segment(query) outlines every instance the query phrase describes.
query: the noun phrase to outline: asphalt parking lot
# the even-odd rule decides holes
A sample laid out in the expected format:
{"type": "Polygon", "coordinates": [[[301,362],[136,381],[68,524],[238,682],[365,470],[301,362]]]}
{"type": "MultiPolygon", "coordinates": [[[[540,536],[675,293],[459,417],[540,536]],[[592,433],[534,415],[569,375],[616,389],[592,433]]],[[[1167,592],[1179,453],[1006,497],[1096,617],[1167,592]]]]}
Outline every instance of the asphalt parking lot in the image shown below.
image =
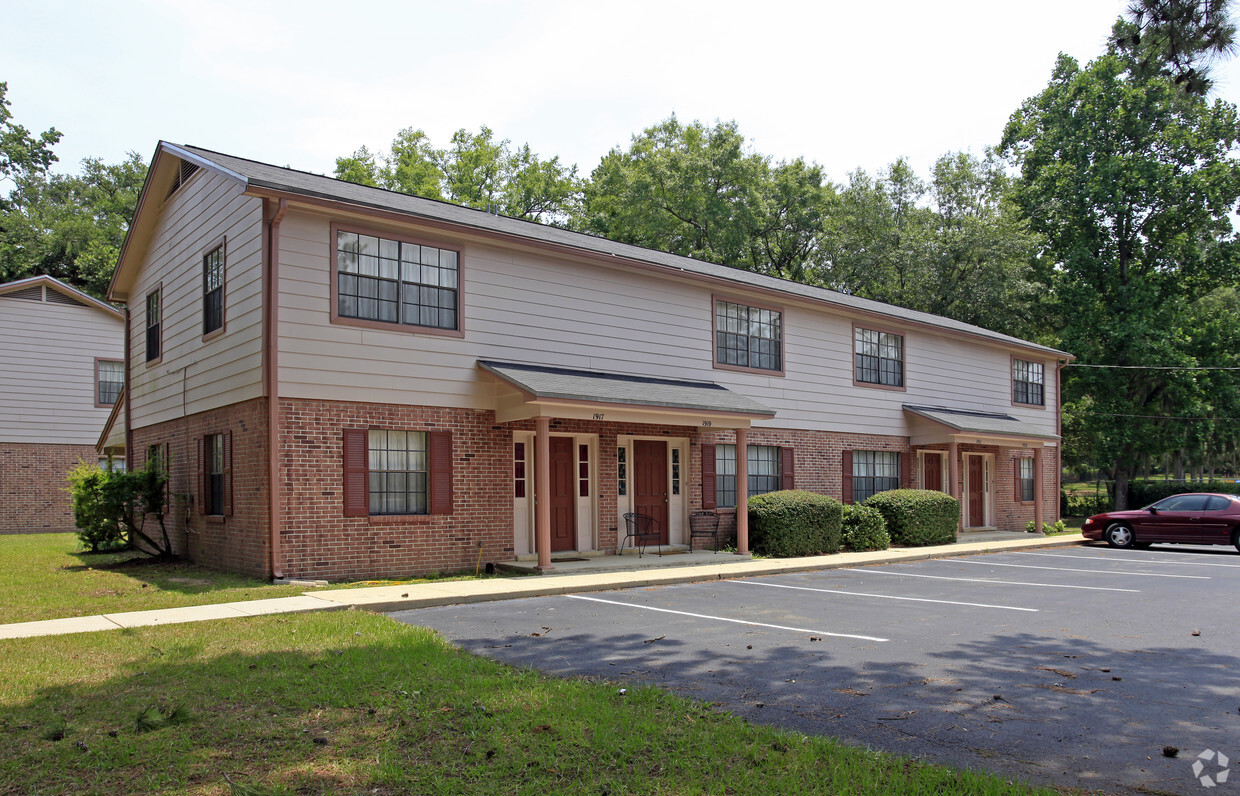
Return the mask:
{"type": "Polygon", "coordinates": [[[709,702],[752,720],[942,763],[994,771],[1042,784],[1115,792],[1201,793],[1205,776],[1223,792],[1240,788],[1240,773],[1228,784],[1217,756],[1192,766],[1205,751],[1221,752],[1240,769],[1240,605],[1234,596],[1240,580],[1240,555],[1230,548],[1156,546],[1146,551],[1082,547],[941,559],[862,568],[401,611],[391,615],[402,622],[432,627],[471,652],[556,674],[600,677],[622,684],[648,683],[709,702]],[[1175,759],[1162,755],[1169,745],[1181,750],[1175,759]]]}

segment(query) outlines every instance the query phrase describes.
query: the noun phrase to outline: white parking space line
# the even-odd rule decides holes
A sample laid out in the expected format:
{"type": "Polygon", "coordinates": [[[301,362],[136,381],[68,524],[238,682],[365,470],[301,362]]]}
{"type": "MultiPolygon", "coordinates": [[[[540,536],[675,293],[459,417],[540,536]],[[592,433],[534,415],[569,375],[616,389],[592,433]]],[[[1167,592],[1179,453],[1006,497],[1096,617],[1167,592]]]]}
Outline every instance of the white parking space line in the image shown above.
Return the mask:
{"type": "Polygon", "coordinates": [[[1139,593],[1140,590],[1114,587],[1108,587],[1022,582],[1015,582],[987,579],[961,578],[911,573],[884,569],[876,569],[867,568],[863,569],[845,568],[838,571],[871,573],[875,574],[922,578],[952,581],[984,583],[1015,586],[1023,586],[1091,590],[1097,590],[1117,592],[1139,593]]]}
{"type": "Polygon", "coordinates": [[[725,617],[706,615],[688,612],[629,603],[579,595],[564,595],[568,598],[614,605],[629,608],[646,610],[702,619],[718,621],[818,635],[881,642],[889,641],[889,639],[862,635],[837,633],[832,632],[784,626],[725,617]]]}
{"type": "Polygon", "coordinates": [[[960,558],[945,558],[943,559],[929,559],[932,561],[950,563],[961,563],[992,566],[1075,572],[1098,574],[1193,579],[1210,579],[1209,576],[1199,576],[1155,573],[1133,572],[1124,572],[1112,570],[1104,570],[1082,569],[1028,565],[973,560],[960,558]]]}
{"type": "Polygon", "coordinates": [[[925,598],[909,597],[881,594],[855,592],[833,589],[823,589],[762,582],[735,580],[725,582],[823,593],[827,594],[876,598],[903,601],[910,601],[941,604],[1031,612],[1038,612],[1039,609],[1033,608],[986,604],[925,598]]]}
{"type": "MultiPolygon", "coordinates": [[[[1116,551],[1112,554],[1102,553],[1090,556],[1063,554],[1054,554],[1027,552],[1014,553],[1014,555],[1034,555],[1046,557],[1073,558],[1080,560],[1106,560],[1119,561],[1125,563],[1150,564],[1173,564],[1187,566],[1207,566],[1225,568],[1235,568],[1240,569],[1240,565],[1215,563],[1211,562],[1179,561],[1169,559],[1137,558],[1122,554],[1128,551],[1116,551]]],[[[1181,553],[1177,554],[1167,554],[1181,558],[1188,554],[1181,553]]]]}

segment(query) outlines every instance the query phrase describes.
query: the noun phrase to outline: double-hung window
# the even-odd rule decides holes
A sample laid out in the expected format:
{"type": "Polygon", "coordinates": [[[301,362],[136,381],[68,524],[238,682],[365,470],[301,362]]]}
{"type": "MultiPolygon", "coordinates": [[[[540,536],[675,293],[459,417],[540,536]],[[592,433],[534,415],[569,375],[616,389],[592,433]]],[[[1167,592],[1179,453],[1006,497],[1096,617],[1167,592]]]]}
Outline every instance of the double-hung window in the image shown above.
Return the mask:
{"type": "Polygon", "coordinates": [[[124,361],[106,360],[96,360],[97,364],[96,405],[101,406],[110,406],[116,403],[124,382],[124,361]]]}
{"type": "MultiPolygon", "coordinates": [[[[750,497],[779,490],[781,486],[781,449],[776,446],[748,445],[747,450],[748,492],[750,497]]],[[[715,446],[716,507],[735,507],[737,501],[736,444],[719,444],[715,446]]]]}
{"type": "Polygon", "coordinates": [[[1044,379],[1044,367],[1042,363],[1031,362],[1014,358],[1013,363],[1013,403],[1041,406],[1045,406],[1044,379]]]}
{"type": "Polygon", "coordinates": [[[1035,500],[1035,480],[1034,459],[1030,457],[1017,458],[1018,466],[1018,473],[1020,500],[1024,502],[1031,502],[1035,500]]]}
{"type": "Polygon", "coordinates": [[[854,328],[855,378],[858,383],[897,388],[904,388],[904,352],[903,339],[901,335],[869,329],[854,328]]]}
{"type": "Polygon", "coordinates": [[[205,436],[204,441],[205,462],[206,466],[205,479],[204,512],[209,515],[225,515],[225,457],[224,434],[214,433],[205,436]]]}
{"type": "Polygon", "coordinates": [[[146,342],[145,361],[151,362],[159,359],[161,354],[161,291],[157,289],[147,295],[145,305],[146,314],[145,323],[146,342]]]}
{"type": "Polygon", "coordinates": [[[428,443],[426,431],[376,430],[371,429],[368,438],[369,468],[369,514],[374,515],[397,514],[428,514],[428,443]]]}
{"type": "Polygon", "coordinates": [[[342,318],[455,331],[459,329],[459,253],[454,250],[345,230],[336,230],[337,315],[342,318]]]}
{"type": "Polygon", "coordinates": [[[203,255],[203,334],[208,335],[224,327],[224,297],[225,245],[221,243],[203,255]]]}
{"type": "Polygon", "coordinates": [[[782,312],[774,309],[762,308],[716,299],[715,304],[715,350],[716,364],[721,366],[783,372],[782,312]]]}
{"type": "Polygon", "coordinates": [[[852,498],[854,503],[859,503],[877,493],[899,488],[901,471],[899,453],[893,452],[854,450],[852,454],[852,498]]]}

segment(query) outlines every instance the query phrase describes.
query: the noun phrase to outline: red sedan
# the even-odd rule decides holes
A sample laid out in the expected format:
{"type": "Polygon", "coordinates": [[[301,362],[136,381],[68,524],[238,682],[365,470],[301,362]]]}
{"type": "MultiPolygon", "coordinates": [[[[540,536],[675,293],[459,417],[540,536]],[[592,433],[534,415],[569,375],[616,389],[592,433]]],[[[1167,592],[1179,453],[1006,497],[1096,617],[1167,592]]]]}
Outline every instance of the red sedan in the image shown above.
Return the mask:
{"type": "Polygon", "coordinates": [[[1240,548],[1240,496],[1215,493],[1191,493],[1171,496],[1141,509],[1109,512],[1090,517],[1081,527],[1085,538],[1096,540],[1103,539],[1116,548],[1144,547],[1154,543],[1210,544],[1230,544],[1240,548]]]}

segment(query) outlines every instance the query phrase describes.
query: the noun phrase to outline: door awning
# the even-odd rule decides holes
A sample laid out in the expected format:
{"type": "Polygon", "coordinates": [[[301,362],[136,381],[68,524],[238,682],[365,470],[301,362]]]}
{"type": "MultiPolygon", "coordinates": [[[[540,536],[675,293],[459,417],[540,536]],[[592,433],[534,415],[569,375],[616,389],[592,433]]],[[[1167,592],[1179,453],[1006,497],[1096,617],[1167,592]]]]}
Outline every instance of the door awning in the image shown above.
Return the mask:
{"type": "Polygon", "coordinates": [[[909,405],[903,405],[903,410],[909,417],[911,429],[910,439],[914,446],[954,441],[964,443],[995,445],[1006,447],[1038,447],[1057,444],[1060,438],[1057,434],[1050,433],[1034,424],[1001,412],[989,412],[909,405]]]}
{"type": "Polygon", "coordinates": [[[478,368],[497,381],[496,414],[500,423],[540,416],[622,422],[647,422],[669,425],[715,426],[725,428],[748,427],[752,420],[774,417],[775,411],[754,400],[712,382],[667,379],[518,363],[477,360],[478,368]]]}

